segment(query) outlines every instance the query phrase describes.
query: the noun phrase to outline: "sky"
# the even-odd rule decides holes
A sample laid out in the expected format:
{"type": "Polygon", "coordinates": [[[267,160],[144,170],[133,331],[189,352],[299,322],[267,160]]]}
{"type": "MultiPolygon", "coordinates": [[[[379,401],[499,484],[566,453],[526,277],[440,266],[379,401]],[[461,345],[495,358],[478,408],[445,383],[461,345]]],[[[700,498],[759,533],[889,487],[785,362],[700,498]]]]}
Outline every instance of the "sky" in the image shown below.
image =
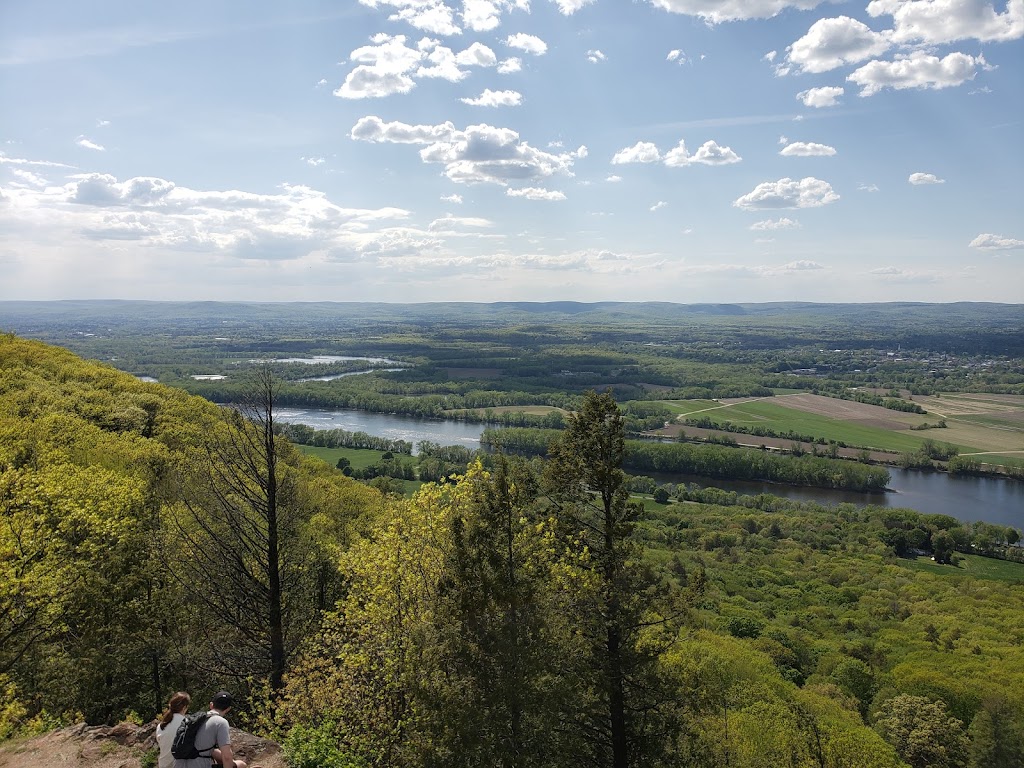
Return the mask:
{"type": "Polygon", "coordinates": [[[289,2],[0,0],[0,300],[102,299],[302,301],[595,301],[752,302],[987,301],[1024,303],[1024,0],[632,0],[293,0],[289,2]]]}

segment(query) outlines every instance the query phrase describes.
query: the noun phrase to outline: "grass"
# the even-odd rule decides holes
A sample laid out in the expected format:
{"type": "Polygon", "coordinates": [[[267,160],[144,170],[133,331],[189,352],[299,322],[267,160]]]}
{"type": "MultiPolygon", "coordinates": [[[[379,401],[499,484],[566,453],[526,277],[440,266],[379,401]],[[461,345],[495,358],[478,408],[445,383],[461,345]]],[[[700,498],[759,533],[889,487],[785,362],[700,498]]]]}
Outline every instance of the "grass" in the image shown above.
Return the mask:
{"type": "MultiPolygon", "coordinates": [[[[353,469],[362,469],[379,461],[384,453],[379,451],[366,449],[336,448],[329,448],[297,444],[297,446],[304,454],[318,458],[335,467],[339,458],[343,457],[348,458],[353,469]]],[[[409,497],[413,495],[423,483],[418,480],[397,480],[402,486],[404,496],[409,497]]],[[[411,458],[403,454],[394,454],[404,462],[411,458]]]]}
{"type": "MultiPolygon", "coordinates": [[[[379,451],[366,449],[334,448],[328,448],[316,446],[298,445],[297,447],[304,453],[321,459],[333,467],[337,464],[338,459],[342,457],[348,458],[353,469],[363,469],[380,461],[384,453],[379,451]]],[[[399,455],[403,460],[410,457],[399,455]]]]}
{"type": "Polygon", "coordinates": [[[960,556],[963,558],[958,566],[946,565],[940,565],[927,558],[906,559],[900,558],[898,563],[912,570],[951,576],[971,576],[975,578],[1024,584],[1024,563],[1020,563],[968,554],[960,556]]]}

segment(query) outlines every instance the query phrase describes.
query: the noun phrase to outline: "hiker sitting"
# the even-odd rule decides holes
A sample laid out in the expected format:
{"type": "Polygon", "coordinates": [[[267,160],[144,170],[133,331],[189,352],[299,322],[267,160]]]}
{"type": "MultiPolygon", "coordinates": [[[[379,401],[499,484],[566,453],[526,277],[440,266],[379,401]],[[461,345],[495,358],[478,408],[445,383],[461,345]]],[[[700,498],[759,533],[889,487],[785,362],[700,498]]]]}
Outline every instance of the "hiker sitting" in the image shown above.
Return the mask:
{"type": "Polygon", "coordinates": [[[184,719],[191,701],[189,694],[185,692],[178,692],[170,697],[167,710],[163,714],[156,729],[156,739],[159,749],[158,768],[172,768],[174,759],[172,752],[172,745],[179,726],[184,719]]]}
{"type": "Polygon", "coordinates": [[[219,691],[210,703],[210,710],[195,730],[193,754],[198,753],[197,757],[185,759],[175,757],[172,768],[211,768],[211,766],[223,766],[227,768],[247,768],[245,761],[235,760],[230,738],[229,724],[225,717],[233,704],[232,695],[226,691],[219,691]]]}

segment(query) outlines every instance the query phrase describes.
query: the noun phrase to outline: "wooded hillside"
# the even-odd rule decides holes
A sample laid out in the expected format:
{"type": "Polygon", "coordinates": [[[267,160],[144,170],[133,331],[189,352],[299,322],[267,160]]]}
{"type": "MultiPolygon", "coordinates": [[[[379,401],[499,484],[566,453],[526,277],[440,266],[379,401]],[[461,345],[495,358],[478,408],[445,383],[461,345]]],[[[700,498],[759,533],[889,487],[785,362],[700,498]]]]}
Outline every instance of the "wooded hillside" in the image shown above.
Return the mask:
{"type": "Polygon", "coordinates": [[[303,459],[274,429],[274,380],[254,377],[237,411],[76,358],[65,350],[0,336],[0,738],[83,717],[91,723],[154,717],[173,690],[188,689],[197,705],[222,686],[238,692],[237,722],[281,739],[293,766],[741,766],[849,767],[948,766],[1011,768],[1024,760],[1024,578],[1009,561],[999,577],[976,578],[948,565],[926,573],[897,557],[890,539],[901,530],[927,548],[957,521],[909,512],[794,504],[769,497],[642,505],[626,491],[623,416],[609,395],[588,394],[544,461],[491,455],[444,484],[427,483],[412,499],[385,496],[319,461],[303,459]]]}

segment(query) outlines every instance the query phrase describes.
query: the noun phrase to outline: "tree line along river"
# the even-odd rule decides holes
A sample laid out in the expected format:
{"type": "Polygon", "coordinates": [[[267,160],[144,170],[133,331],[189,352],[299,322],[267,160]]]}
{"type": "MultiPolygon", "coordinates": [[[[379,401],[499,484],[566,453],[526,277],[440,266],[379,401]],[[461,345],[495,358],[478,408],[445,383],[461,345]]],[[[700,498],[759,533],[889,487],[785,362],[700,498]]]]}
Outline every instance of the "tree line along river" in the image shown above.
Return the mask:
{"type": "MultiPolygon", "coordinates": [[[[1024,483],[1000,478],[962,476],[936,472],[925,472],[888,467],[891,477],[887,493],[865,493],[746,480],[729,480],[688,475],[653,475],[658,482],[695,483],[751,495],[766,493],[802,501],[813,501],[824,504],[850,503],[909,508],[925,513],[950,515],[966,522],[981,520],[998,524],[1024,527],[1024,483]]],[[[276,417],[283,422],[305,424],[316,429],[338,429],[411,442],[429,441],[444,445],[457,445],[478,450],[483,425],[454,421],[425,420],[407,416],[342,409],[278,408],[276,417]]]]}

